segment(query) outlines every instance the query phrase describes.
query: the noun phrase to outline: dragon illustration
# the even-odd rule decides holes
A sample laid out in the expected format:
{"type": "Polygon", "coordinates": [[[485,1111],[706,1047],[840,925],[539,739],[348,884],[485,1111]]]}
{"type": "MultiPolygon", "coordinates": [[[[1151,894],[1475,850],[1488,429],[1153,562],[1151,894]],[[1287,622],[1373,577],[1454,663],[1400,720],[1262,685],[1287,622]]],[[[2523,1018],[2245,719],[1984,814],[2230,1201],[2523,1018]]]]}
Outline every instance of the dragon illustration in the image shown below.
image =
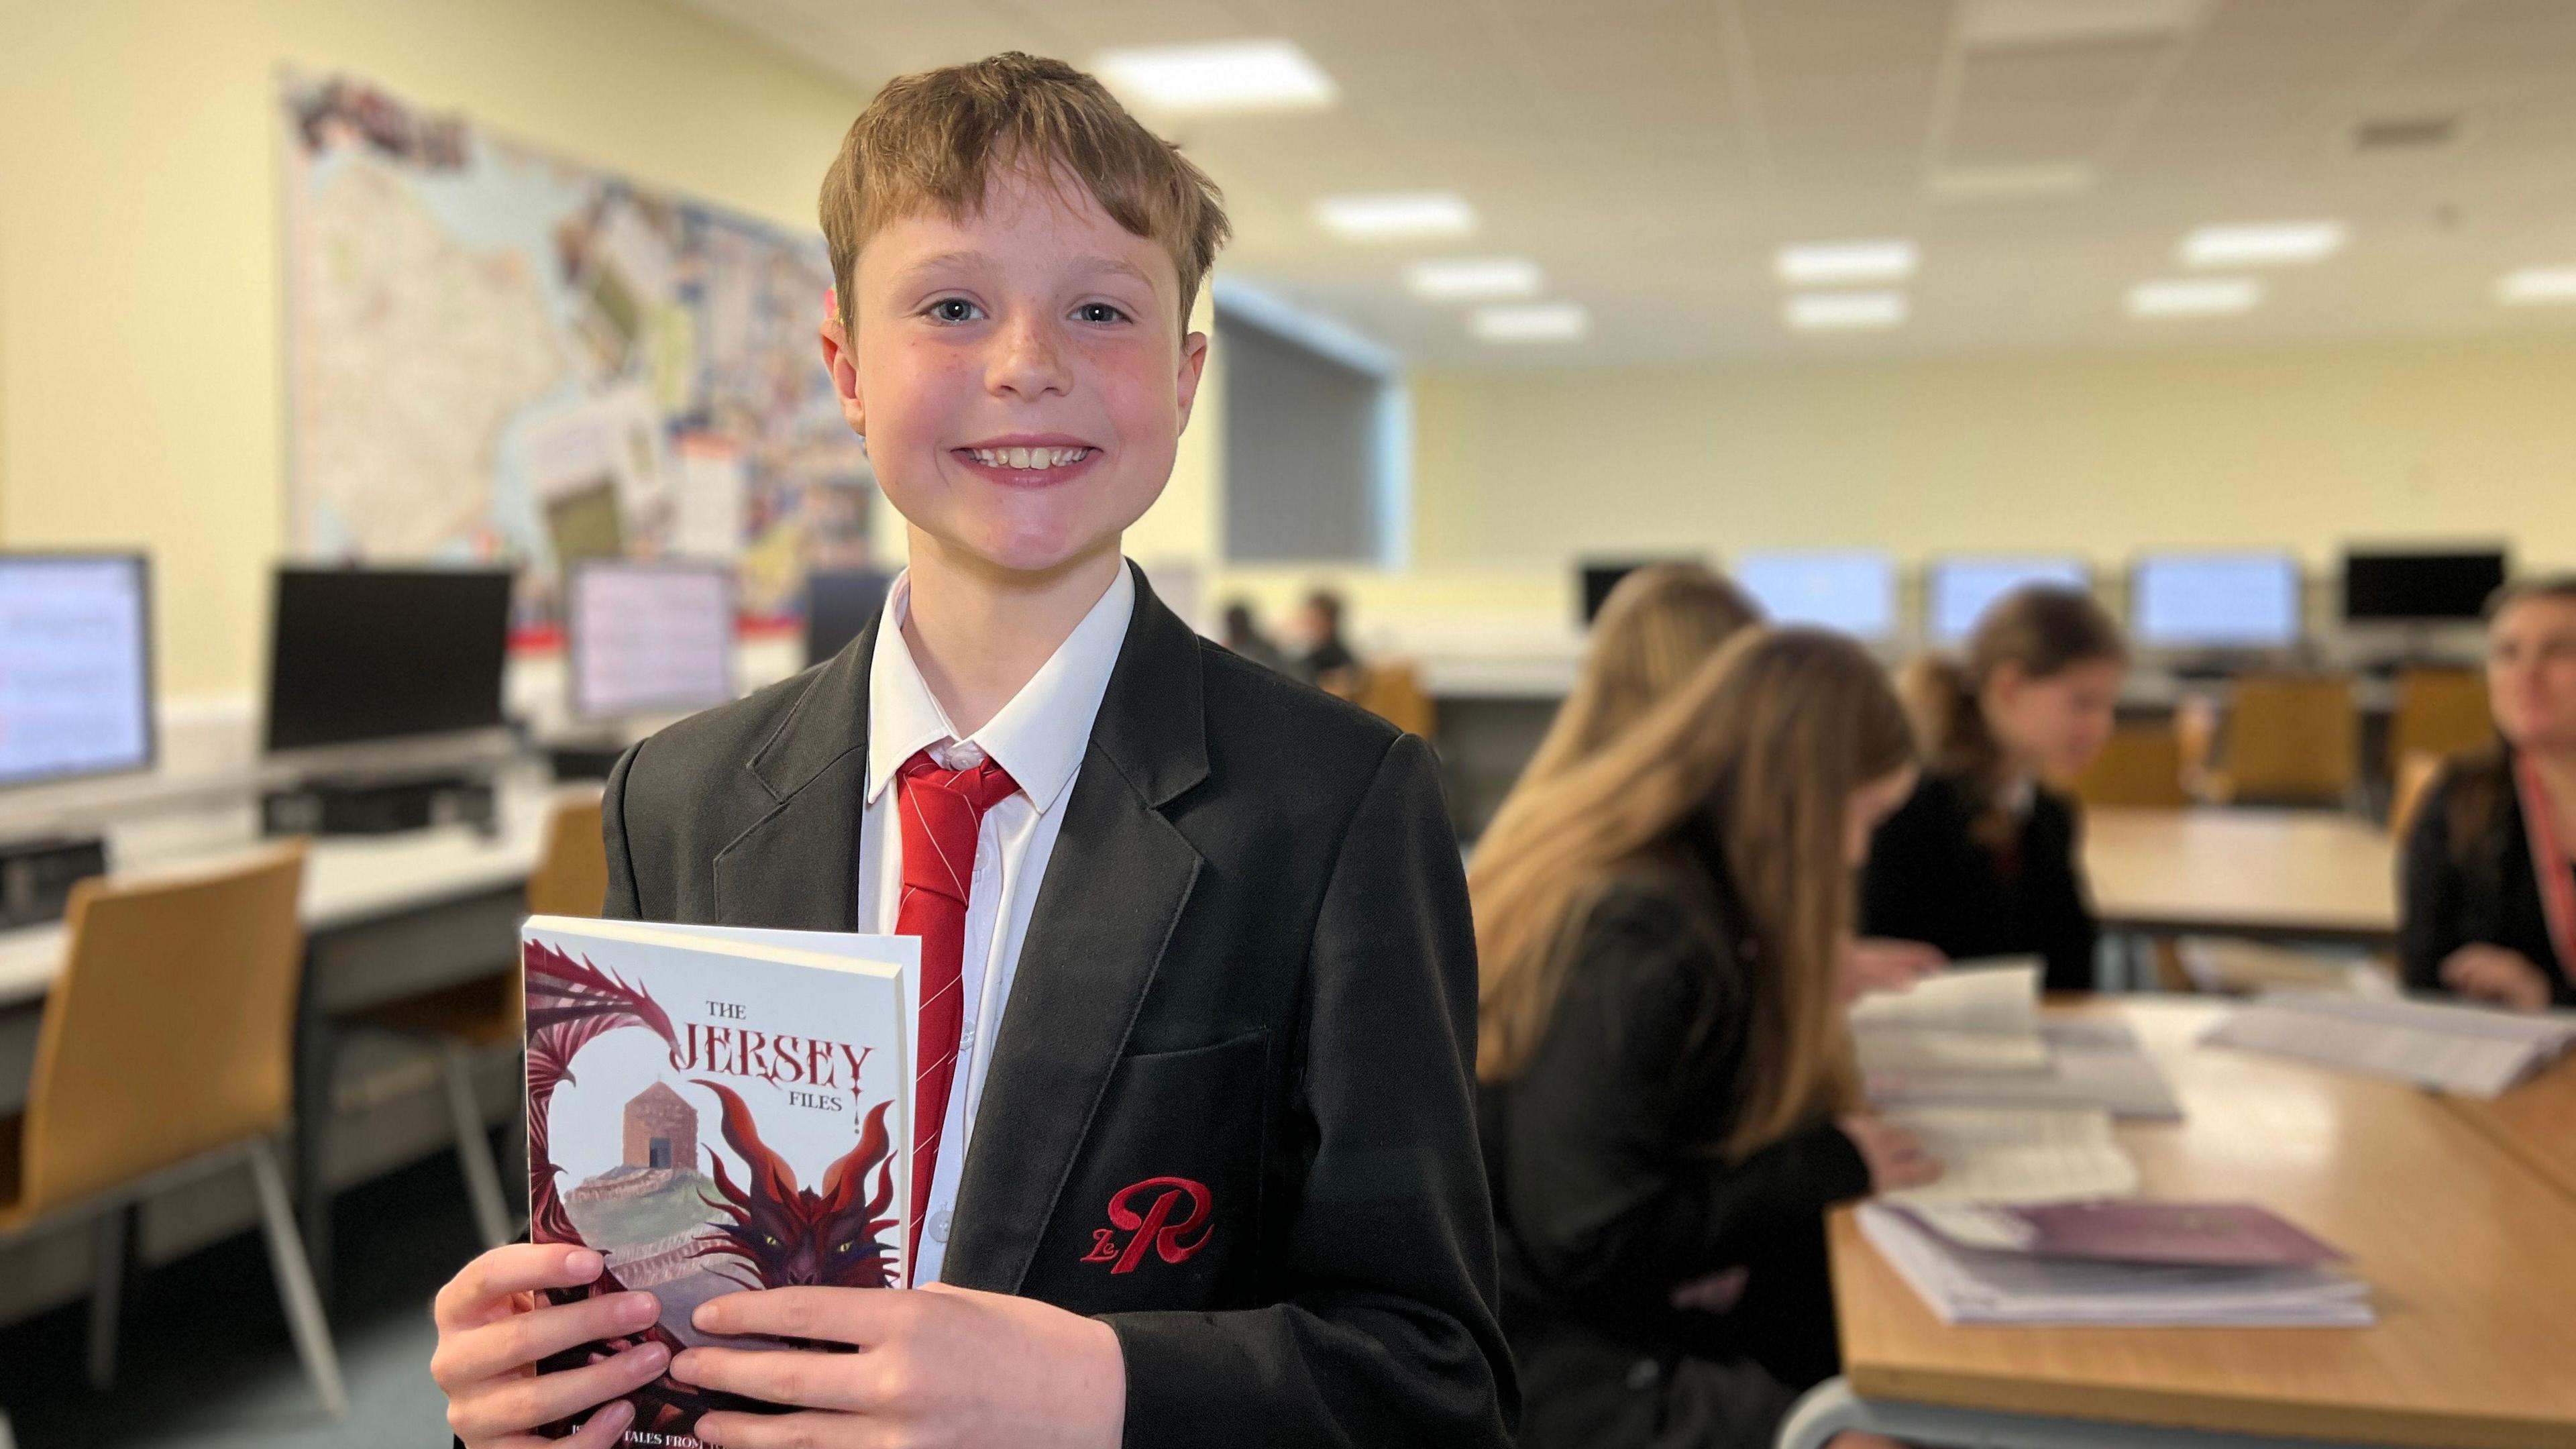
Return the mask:
{"type": "Polygon", "coordinates": [[[699,1255],[730,1258],[753,1275],[747,1286],[812,1285],[879,1288],[893,1285],[895,1263],[884,1235],[897,1224],[884,1215],[893,1196],[893,1160],[885,1118],[890,1102],[880,1103],[867,1115],[859,1142],[827,1170],[820,1193],[800,1187],[791,1167],[762,1141],[750,1110],[733,1090],[715,1082],[693,1079],[721,1100],[723,1135],[747,1164],[749,1183],[737,1185],[717,1154],[711,1156],[722,1198],[706,1200],[734,1219],[698,1247],[699,1255]],[[878,1170],[875,1189],[863,1198],[865,1178],[872,1167],[878,1170]]]}

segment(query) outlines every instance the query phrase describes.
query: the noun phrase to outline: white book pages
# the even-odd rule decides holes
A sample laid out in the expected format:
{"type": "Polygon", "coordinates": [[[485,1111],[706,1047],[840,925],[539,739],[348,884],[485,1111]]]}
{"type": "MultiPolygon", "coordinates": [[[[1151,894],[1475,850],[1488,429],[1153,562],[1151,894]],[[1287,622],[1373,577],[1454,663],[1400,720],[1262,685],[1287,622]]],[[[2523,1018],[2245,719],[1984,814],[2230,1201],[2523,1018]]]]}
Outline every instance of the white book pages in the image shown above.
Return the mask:
{"type": "Polygon", "coordinates": [[[2100,1109],[2121,1120],[2179,1120],[2184,1113],[2170,1083],[2124,1023],[2054,1020],[2043,1023],[2040,1035],[2049,1055],[2046,1070],[2036,1073],[1872,1068],[1866,1039],[1862,1043],[1862,1062],[1870,1101],[1882,1110],[1927,1103],[2100,1109]]]}
{"type": "Polygon", "coordinates": [[[1913,1106],[1886,1113],[1885,1120],[1914,1134],[1944,1169],[1938,1181],[1884,1195],[1889,1201],[1910,1203],[2071,1201],[2126,1196],[2138,1190],[2136,1166],[2113,1136],[2110,1114],[2102,1111],[1972,1106],[1913,1106]]]}
{"type": "Polygon", "coordinates": [[[2036,959],[1998,958],[1954,964],[1950,969],[1919,981],[1908,991],[1870,994],[1851,1004],[1848,1018],[1856,1031],[1896,1028],[2028,1035],[2037,1031],[2041,965],[2036,959]]]}
{"type": "Polygon", "coordinates": [[[1909,1072],[1984,1075],[2047,1074],[2052,1063],[2047,1045],[2037,1032],[1985,1032],[1926,1029],[1879,1029],[1854,1033],[1859,1065],[1865,1074],[1909,1072]]]}
{"type": "Polygon", "coordinates": [[[1857,1219],[1863,1234],[1942,1322],[1956,1324],[2265,1327],[2366,1326],[2376,1320],[2366,1283],[2334,1269],[2317,1266],[2230,1268],[2089,1261],[1954,1248],[1889,1209],[1864,1204],[1857,1219]]]}
{"type": "Polygon", "coordinates": [[[2576,1013],[2518,1013],[2446,1002],[2372,1000],[2318,992],[2270,993],[2218,1020],[2201,1036],[2201,1042],[2303,1060],[2470,1097],[2494,1098],[2576,1045],[2576,1013]]]}

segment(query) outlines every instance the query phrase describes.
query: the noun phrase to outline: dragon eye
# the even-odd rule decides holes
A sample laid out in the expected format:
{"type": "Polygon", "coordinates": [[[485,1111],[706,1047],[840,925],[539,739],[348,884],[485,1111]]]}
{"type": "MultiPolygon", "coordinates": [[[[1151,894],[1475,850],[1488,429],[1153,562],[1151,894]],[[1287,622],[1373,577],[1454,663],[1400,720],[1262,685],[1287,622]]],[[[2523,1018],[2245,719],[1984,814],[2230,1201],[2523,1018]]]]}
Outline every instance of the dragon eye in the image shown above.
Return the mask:
{"type": "Polygon", "coordinates": [[[777,1248],[782,1246],[780,1240],[773,1235],[764,1234],[764,1241],[770,1248],[777,1248]]]}
{"type": "Polygon", "coordinates": [[[837,1254],[847,1254],[853,1249],[853,1243],[849,1241],[844,1241],[835,1245],[833,1251],[837,1254]]]}

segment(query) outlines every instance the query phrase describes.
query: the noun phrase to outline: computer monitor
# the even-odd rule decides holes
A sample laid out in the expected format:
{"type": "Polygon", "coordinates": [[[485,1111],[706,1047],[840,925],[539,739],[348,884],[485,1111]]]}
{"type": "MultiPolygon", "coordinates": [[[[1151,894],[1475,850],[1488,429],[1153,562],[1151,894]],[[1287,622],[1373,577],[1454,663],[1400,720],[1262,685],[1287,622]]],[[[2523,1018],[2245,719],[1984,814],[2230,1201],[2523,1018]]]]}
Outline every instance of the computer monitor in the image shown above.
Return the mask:
{"type": "Polygon", "coordinates": [[[2037,584],[2079,590],[2090,588],[2090,572],[2083,561],[2070,556],[2021,556],[1954,557],[1937,560],[1930,567],[1927,583],[1928,634],[1935,643],[1950,644],[1968,637],[1985,611],[1998,599],[2026,586],[2037,584]]]}
{"type": "Polygon", "coordinates": [[[266,748],[279,751],[498,727],[502,722],[502,680],[513,578],[507,570],[351,569],[283,567],[275,575],[266,748]]]}
{"type": "Polygon", "coordinates": [[[1587,627],[1594,622],[1615,587],[1631,573],[1659,562],[1705,564],[1701,559],[1677,557],[1663,560],[1647,559],[1583,563],[1577,568],[1582,599],[1582,621],[1587,627]]]}
{"type": "Polygon", "coordinates": [[[2140,645],[2170,649],[2278,649],[2296,644],[2301,635],[2301,581],[2296,559],[2278,552],[2152,554],[2138,559],[2131,572],[2130,632],[2140,645]]]}
{"type": "Polygon", "coordinates": [[[2478,620],[2489,597],[2505,583],[2508,559],[2503,548],[2449,552],[2347,551],[2344,561],[2343,611],[2346,622],[2429,622],[2478,620]]]}
{"type": "Polygon", "coordinates": [[[155,742],[151,682],[148,564],[135,554],[0,553],[0,786],[16,786],[147,768],[153,762],[155,742]]]}
{"type": "Polygon", "coordinates": [[[1809,625],[1838,630],[1871,641],[1893,636],[1896,622],[1896,582],[1893,561],[1882,553],[1861,551],[1748,553],[1733,561],[1733,578],[1759,603],[1774,624],[1809,625]]]}
{"type": "Polygon", "coordinates": [[[574,715],[593,720],[708,708],[735,698],[733,576],[723,565],[594,560],[575,564],[566,585],[567,661],[574,715]]]}
{"type": "Polygon", "coordinates": [[[810,570],[807,577],[806,626],[806,655],[808,666],[833,658],[880,613],[893,576],[871,569],[810,570]]]}

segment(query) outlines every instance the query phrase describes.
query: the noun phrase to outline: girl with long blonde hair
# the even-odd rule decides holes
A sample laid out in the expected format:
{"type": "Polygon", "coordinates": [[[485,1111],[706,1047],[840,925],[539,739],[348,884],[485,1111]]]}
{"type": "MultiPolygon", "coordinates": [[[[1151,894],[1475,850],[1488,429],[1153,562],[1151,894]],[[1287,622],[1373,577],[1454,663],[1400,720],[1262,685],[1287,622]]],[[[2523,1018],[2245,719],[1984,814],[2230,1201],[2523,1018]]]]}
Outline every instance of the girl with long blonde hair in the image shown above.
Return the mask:
{"type": "Polygon", "coordinates": [[[1737,633],[1762,622],[1760,607],[1731,581],[1696,563],[1668,562],[1642,566],[1629,572],[1614,586],[1594,621],[1578,678],[1520,779],[1522,789],[1553,777],[1586,760],[1640,719],[1737,633]]]}
{"type": "Polygon", "coordinates": [[[1914,783],[1912,731],[1881,669],[1854,642],[1818,631],[1744,633],[1588,761],[1516,792],[1481,843],[1469,874],[1480,962],[1478,1066],[1481,1128],[1502,1245],[1505,1319],[1524,1378],[1523,1446],[1765,1443],[1796,1391],[1835,1370],[1820,1222],[1828,1204],[1937,1173],[1910,1138],[1863,1113],[1835,976],[1853,916],[1852,875],[1878,822],[1914,783]]]}

